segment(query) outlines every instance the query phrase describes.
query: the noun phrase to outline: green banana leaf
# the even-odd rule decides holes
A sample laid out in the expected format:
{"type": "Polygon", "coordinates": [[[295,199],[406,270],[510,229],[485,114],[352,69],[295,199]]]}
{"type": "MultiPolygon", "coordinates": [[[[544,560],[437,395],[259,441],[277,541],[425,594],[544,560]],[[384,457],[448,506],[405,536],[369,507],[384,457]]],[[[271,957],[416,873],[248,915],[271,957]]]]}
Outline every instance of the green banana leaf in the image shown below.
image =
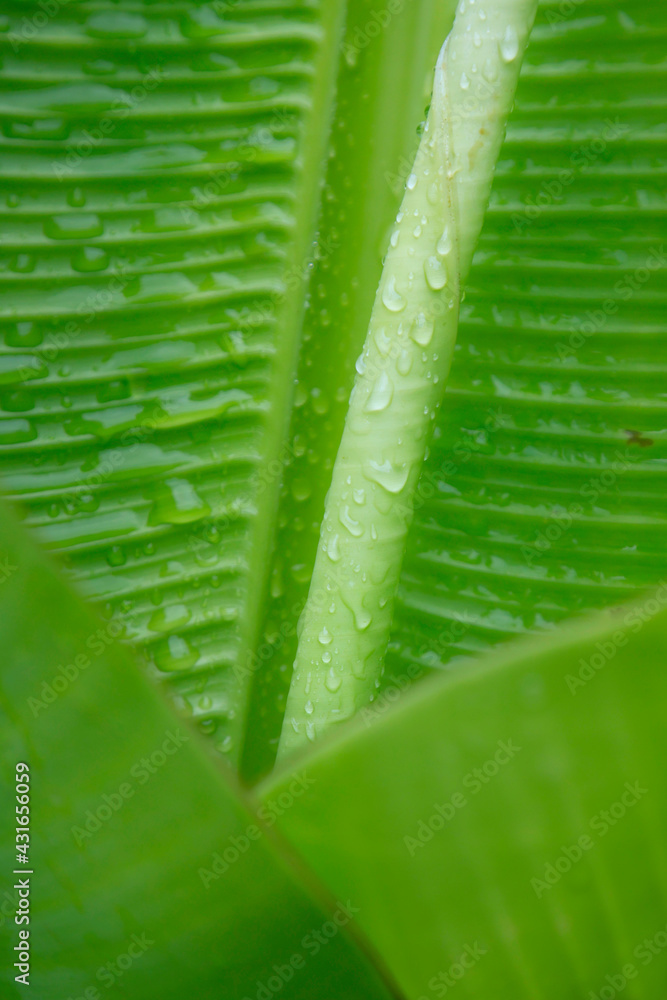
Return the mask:
{"type": "MultiPolygon", "coordinates": [[[[131,17],[86,3],[65,6],[32,33],[26,4],[9,4],[4,39],[2,184],[4,208],[3,486],[45,543],[59,550],[79,587],[125,623],[153,672],[226,754],[253,780],[271,768],[296,646],[295,623],[307,592],[328,481],[391,220],[417,143],[435,52],[453,17],[453,3],[393,4],[396,13],[362,2],[343,15],[340,2],[312,4],[182,4],[168,15],[158,4],[139,4],[131,17]],[[318,211],[320,164],[332,116],[330,155],[318,211]],[[305,322],[298,318],[309,278],[305,322]]],[[[406,554],[386,680],[449,666],[522,632],[548,628],[574,614],[627,597],[658,580],[664,559],[661,369],[665,272],[663,246],[664,167],[661,80],[665,14],[661,3],[644,0],[631,15],[615,0],[569,4],[541,3],[465,303],[451,382],[437,426],[406,554]]]]}
{"type": "MultiPolygon", "coordinates": [[[[667,811],[664,650],[667,639],[667,583],[634,604],[570,626],[555,637],[532,638],[492,654],[470,670],[430,679],[398,705],[390,689],[342,733],[309,754],[306,765],[315,782],[311,795],[297,801],[279,820],[280,828],[336,895],[354,894],[360,925],[390,966],[407,997],[434,1000],[460,984],[460,995],[478,998],[512,997],[651,998],[663,996],[667,982],[667,910],[665,906],[667,811]]],[[[265,804],[285,792],[293,775],[287,770],[258,789],[265,804]]]]}
{"type": "MultiPolygon", "coordinates": [[[[90,616],[7,514],[0,536],[5,576],[0,592],[3,647],[12,651],[2,681],[2,862],[19,887],[31,884],[30,945],[38,996],[54,1000],[80,994],[94,1000],[113,986],[124,996],[241,996],[263,1000],[279,992],[285,996],[443,996],[464,977],[468,996],[610,996],[630,985],[632,997],[654,997],[664,988],[666,791],[663,765],[665,677],[661,662],[667,626],[667,583],[636,604],[549,636],[526,641],[457,676],[436,676],[396,707],[388,692],[345,731],[260,788],[255,808],[243,800],[205,742],[173,711],[117,644],[111,623],[90,616]],[[30,760],[31,798],[29,869],[13,853],[15,765],[30,760]],[[297,862],[273,832],[275,826],[304,860],[297,862]],[[25,613],[39,604],[40,617],[25,613]]],[[[9,919],[19,903],[14,892],[4,891],[0,943],[8,954],[16,931],[9,919]]],[[[22,995],[4,968],[5,996],[22,995]]]]}
{"type": "Polygon", "coordinates": [[[417,124],[422,121],[432,85],[432,69],[442,40],[452,25],[455,4],[450,2],[404,4],[397,15],[385,20],[379,36],[372,30],[381,7],[366,0],[348,6],[334,123],[319,226],[321,232],[332,234],[331,255],[314,262],[310,299],[304,318],[303,345],[298,369],[286,467],[277,520],[276,545],[259,655],[259,669],[255,670],[242,772],[251,782],[273,765],[296,649],[296,621],[306,601],[328,486],[343,426],[357,359],[361,350],[391,228],[419,140],[417,124]],[[407,67],[403,74],[396,73],[396,66],[407,67]]]}
{"type": "Polygon", "coordinates": [[[0,15],[0,487],[14,511],[0,510],[2,897],[0,912],[3,995],[22,995],[6,957],[15,946],[15,763],[28,760],[33,778],[32,986],[40,1000],[87,996],[233,998],[442,997],[455,987],[471,997],[652,998],[665,993],[665,793],[662,763],[665,531],[665,96],[667,11],[662,0],[541,0],[461,316],[454,364],[417,493],[382,686],[373,705],[341,735],[293,764],[316,783],[298,797],[292,768],[271,776],[326,496],[386,245],[429,102],[433,65],[457,6],[450,0],[5,0],[0,15]],[[118,790],[155,752],[165,763],[114,812],[118,790]],[[568,621],[608,607],[611,617],[568,621]],[[314,950],[325,923],[335,936],[314,950]]]}
{"type": "MultiPolygon", "coordinates": [[[[0,906],[1,994],[8,999],[29,994],[43,1000],[122,998],[242,997],[264,1000],[281,989],[298,999],[317,996],[389,998],[395,994],[382,971],[382,963],[358,937],[355,902],[331,899],[274,834],[280,804],[255,813],[236,787],[231,773],[202,738],[172,708],[117,641],[116,621],[94,617],[65,585],[54,568],[4,509],[0,537],[4,576],[0,589],[0,639],[8,655],[1,676],[0,854],[4,884],[0,906]],[[17,779],[23,794],[26,761],[29,767],[29,843],[28,852],[15,850],[17,779]],[[21,963],[19,932],[28,930],[28,963],[21,963]]],[[[289,800],[311,793],[312,782],[305,768],[293,779],[289,800]]]]}
{"type": "MultiPolygon", "coordinates": [[[[276,536],[287,515],[277,506],[284,469],[301,455],[313,457],[312,442],[302,451],[303,427],[322,393],[315,457],[330,464],[335,453],[351,376],[380,271],[382,247],[403,186],[395,171],[412,157],[438,48],[452,21],[454,3],[393,4],[388,23],[367,0],[353,7],[345,25],[343,0],[153,4],[56,3],[58,16],[46,16],[38,2],[8,3],[3,45],[1,186],[4,192],[2,247],[2,469],[0,485],[44,544],[58,551],[79,589],[120,621],[152,672],[221,752],[238,764],[250,712],[257,738],[248,741],[248,777],[271,767],[289,675],[257,658],[271,625],[281,568],[266,555],[275,547],[291,557],[291,539],[276,536]],[[332,338],[313,273],[330,267],[348,293],[334,387],[326,344],[332,338]],[[318,387],[303,381],[315,354],[300,363],[300,383],[294,387],[306,291],[313,302],[303,340],[307,352],[316,340],[318,387]],[[330,131],[332,160],[326,189],[319,192],[330,131]],[[334,394],[336,415],[321,422],[334,394]],[[393,177],[377,186],[377,171],[393,177]],[[404,65],[408,83],[394,71],[404,65]]],[[[320,517],[326,483],[321,468],[308,466],[305,482],[317,481],[309,516],[299,521],[304,474],[295,468],[288,489],[299,523],[320,517]]],[[[306,579],[296,554],[284,571],[299,591],[289,598],[290,625],[306,579]]],[[[310,531],[303,560],[310,560],[310,531]]]]}
{"type": "Polygon", "coordinates": [[[386,677],[450,666],[518,634],[545,629],[577,613],[613,604],[658,583],[664,573],[667,535],[665,516],[665,418],[663,385],[667,267],[665,252],[664,40],[667,30],[667,7],[647,0],[632,6],[610,0],[588,0],[584,3],[541,3],[531,38],[460,323],[457,355],[423,480],[407,551],[386,677]]]}
{"type": "Polygon", "coordinates": [[[343,12],[342,2],[252,3],[56,4],[57,14],[46,16],[38,3],[8,3],[2,88],[3,138],[3,287],[5,459],[2,483],[7,494],[20,500],[27,521],[43,543],[64,552],[70,573],[84,591],[125,622],[153,669],[226,755],[239,756],[249,683],[231,668],[244,663],[256,643],[274,524],[278,473],[265,473],[283,452],[308,268],[317,248],[313,243],[320,164],[325,154],[343,12]]]}

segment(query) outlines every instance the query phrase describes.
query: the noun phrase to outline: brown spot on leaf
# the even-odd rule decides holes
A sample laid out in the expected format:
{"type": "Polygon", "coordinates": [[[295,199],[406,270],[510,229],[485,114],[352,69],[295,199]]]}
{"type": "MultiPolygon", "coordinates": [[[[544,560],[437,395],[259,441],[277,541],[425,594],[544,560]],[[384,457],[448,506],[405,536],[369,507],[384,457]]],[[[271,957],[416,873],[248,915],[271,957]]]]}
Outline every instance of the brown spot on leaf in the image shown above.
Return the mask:
{"type": "Polygon", "coordinates": [[[641,431],[639,431],[632,429],[625,429],[624,432],[628,437],[629,443],[638,445],[640,447],[651,447],[655,442],[650,438],[644,436],[641,431]]]}

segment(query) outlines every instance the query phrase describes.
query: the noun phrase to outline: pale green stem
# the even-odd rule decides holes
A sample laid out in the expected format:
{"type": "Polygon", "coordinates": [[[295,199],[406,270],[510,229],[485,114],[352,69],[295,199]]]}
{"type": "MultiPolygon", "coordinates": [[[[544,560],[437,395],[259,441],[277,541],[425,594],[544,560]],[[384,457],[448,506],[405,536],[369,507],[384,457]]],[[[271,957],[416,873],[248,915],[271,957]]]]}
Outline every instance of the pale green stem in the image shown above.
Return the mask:
{"type": "Polygon", "coordinates": [[[460,295],[480,232],[495,167],[516,88],[523,53],[532,25],[538,0],[461,0],[453,28],[441,51],[435,73],[431,107],[388,250],[371,318],[329,491],[308,601],[300,620],[299,644],[278,755],[284,755],[349,717],[374,698],[379,685],[416,486],[436,411],[442,399],[456,339],[460,295]]]}

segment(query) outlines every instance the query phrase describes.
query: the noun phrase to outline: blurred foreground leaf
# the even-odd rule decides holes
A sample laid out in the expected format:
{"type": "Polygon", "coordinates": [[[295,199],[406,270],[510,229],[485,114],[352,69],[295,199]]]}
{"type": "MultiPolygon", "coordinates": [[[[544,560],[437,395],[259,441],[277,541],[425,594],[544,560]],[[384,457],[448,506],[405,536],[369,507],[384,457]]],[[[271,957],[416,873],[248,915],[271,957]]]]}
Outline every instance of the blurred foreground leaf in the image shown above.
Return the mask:
{"type": "MultiPolygon", "coordinates": [[[[3,652],[0,704],[1,801],[0,855],[4,891],[0,902],[1,996],[8,998],[29,994],[42,1000],[120,996],[127,1000],[202,998],[266,1000],[270,993],[302,1000],[367,997],[384,1000],[391,995],[380,976],[342,928],[356,925],[355,902],[327,900],[289,863],[269,832],[276,812],[264,812],[265,825],[252,814],[207,746],[180,720],[114,639],[115,623],[96,619],[83,607],[4,509],[0,529],[0,551],[4,576],[0,589],[0,641],[3,652]],[[30,880],[30,950],[32,955],[29,991],[14,982],[13,949],[19,939],[12,879],[30,880]],[[29,866],[15,860],[15,763],[29,763],[31,792],[29,866]],[[11,876],[15,868],[33,874],[11,876]]],[[[292,784],[291,800],[311,792],[306,771],[292,784]]]]}
{"type": "MultiPolygon", "coordinates": [[[[309,773],[316,779],[312,794],[295,803],[280,821],[281,828],[334,893],[355,892],[362,928],[384,956],[409,998],[443,997],[461,979],[460,995],[483,1000],[548,997],[605,1000],[619,994],[637,999],[663,997],[667,983],[667,908],[665,904],[667,823],[664,647],[667,640],[667,585],[638,603],[565,628],[554,637],[528,640],[488,656],[483,664],[454,676],[429,680],[390,711],[398,687],[391,688],[341,735],[307,756],[309,773]]],[[[290,782],[290,772],[284,772],[261,790],[266,800],[290,782]]]]}

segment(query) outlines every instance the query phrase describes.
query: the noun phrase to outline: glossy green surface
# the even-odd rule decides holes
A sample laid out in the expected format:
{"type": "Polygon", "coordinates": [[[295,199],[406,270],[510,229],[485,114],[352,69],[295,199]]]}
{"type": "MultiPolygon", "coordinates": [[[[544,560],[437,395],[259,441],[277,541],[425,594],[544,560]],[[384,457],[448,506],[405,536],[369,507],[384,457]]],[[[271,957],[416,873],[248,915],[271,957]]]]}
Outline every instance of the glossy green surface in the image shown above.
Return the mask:
{"type": "MultiPolygon", "coordinates": [[[[1,28],[0,287],[0,482],[44,542],[60,551],[77,585],[124,625],[156,677],[232,760],[243,750],[243,773],[251,780],[271,768],[296,646],[295,625],[307,593],[333,460],[389,233],[417,143],[435,57],[453,15],[452,3],[406,5],[376,33],[378,4],[365,0],[345,12],[335,1],[243,0],[237,4],[69,3],[33,32],[24,25],[42,9],[32,2],[5,4],[1,28]],[[310,273],[302,348],[296,360],[305,279],[310,273]],[[332,143],[323,152],[336,89],[332,143]]],[[[661,577],[665,558],[663,402],[665,265],[662,248],[665,196],[664,83],[667,16],[660,0],[592,0],[572,5],[543,0],[529,49],[466,299],[451,381],[422,480],[418,510],[408,541],[386,672],[388,682],[449,665],[521,633],[545,629],[588,608],[615,603],[661,577]]]]}
{"type": "MultiPolygon", "coordinates": [[[[664,994],[667,801],[664,772],[665,598],[643,597],[640,628],[619,602],[665,577],[665,98],[667,14],[662,0],[542,0],[465,302],[451,384],[423,474],[402,577],[384,690],[356,723],[296,766],[314,780],[265,831],[217,750],[251,782],[271,769],[330,476],[384,252],[425,114],[435,56],[454,13],[450,0],[205,0],[5,0],[0,15],[0,481],[29,532],[0,510],[0,849],[3,873],[12,872],[14,764],[27,758],[35,776],[31,849],[35,863],[33,996],[66,1000],[101,982],[97,970],[126,953],[134,933],[153,942],[112,986],[127,999],[344,1000],[393,996],[432,1000],[451,988],[480,1000],[624,996],[652,1000],[664,994]],[[359,913],[282,986],[263,987],[348,900],[359,913]],[[134,793],[86,836],[79,831],[129,777],[134,793]],[[202,874],[230,844],[239,856],[205,889],[202,874]],[[601,604],[618,609],[602,622],[556,624],[601,604]],[[85,602],[70,592],[35,544],[50,548],[85,602]],[[118,642],[122,630],[144,662],[154,688],[118,642]],[[160,750],[173,727],[189,736],[172,756],[160,750]],[[512,650],[488,651],[510,637],[548,630],[512,650]],[[153,775],[140,785],[136,765],[162,752],[153,775]],[[401,690],[432,669],[439,673],[396,705],[401,690]],[[488,653],[488,663],[449,672],[462,657],[488,653]],[[88,662],[71,681],[67,667],[78,654],[88,662]],[[503,740],[522,749],[495,761],[503,740]]],[[[1,889],[0,942],[5,957],[15,942],[11,896],[1,889]]],[[[285,769],[259,787],[266,803],[295,785],[285,769]]],[[[20,996],[5,962],[0,993],[20,996]]]]}
{"type": "MultiPolygon", "coordinates": [[[[667,814],[664,708],[667,689],[663,652],[667,638],[667,589],[663,586],[633,606],[568,626],[558,637],[534,637],[488,656],[484,663],[452,676],[430,678],[399,705],[383,696],[343,731],[309,751],[308,768],[315,781],[312,793],[281,816],[280,827],[335,894],[356,892],[362,928],[388,961],[406,995],[414,1000],[455,995],[481,999],[538,997],[652,1000],[664,991],[667,934],[665,905],[667,814]]],[[[289,771],[281,771],[259,790],[268,801],[290,782],[289,771]]]]}
{"type": "Polygon", "coordinates": [[[273,766],[297,646],[295,625],[307,597],[333,463],[337,453],[358,358],[363,342],[393,223],[416,152],[432,84],[432,70],[441,44],[452,24],[455,4],[429,1],[405,6],[376,37],[369,28],[379,7],[371,0],[349,5],[337,91],[337,105],[322,203],[320,229],[331,250],[315,262],[304,322],[304,343],[300,358],[288,451],[290,458],[281,495],[277,539],[264,632],[264,643],[259,649],[261,667],[255,673],[244,762],[244,772],[252,779],[273,766]]]}
{"type": "Polygon", "coordinates": [[[72,578],[112,616],[121,619],[153,670],[224,754],[239,757],[250,679],[242,671],[256,642],[273,533],[283,438],[287,425],[306,280],[312,255],[318,179],[331,111],[343,4],[337,0],[250,3],[80,3],[64,5],[48,18],[38,2],[5,4],[0,101],[3,128],[0,167],[0,289],[2,489],[20,503],[42,542],[63,552],[72,578]]]}
{"type": "MultiPolygon", "coordinates": [[[[542,1],[525,63],[463,309],[454,366],[420,487],[414,526],[409,535],[384,683],[410,684],[413,677],[455,664],[525,632],[549,630],[558,622],[587,609],[614,604],[663,577],[667,540],[664,515],[665,258],[650,257],[650,279],[631,288],[654,249],[660,255],[665,233],[664,71],[667,21],[662,3],[646,0],[632,9],[618,0],[587,0],[585,6],[542,1]]],[[[282,675],[287,685],[296,643],[291,630],[305,600],[330,474],[327,470],[332,414],[345,389],[330,381],[341,368],[335,352],[341,339],[327,336],[332,316],[341,315],[343,332],[349,329],[348,313],[341,310],[355,286],[360,236],[355,230],[343,255],[351,264],[340,275],[323,268],[315,304],[324,316],[302,360],[292,497],[283,497],[281,540],[273,577],[280,618],[276,613],[267,634],[278,648],[256,682],[272,692],[282,675]]],[[[412,164],[397,155],[390,170],[377,170],[374,184],[362,189],[364,206],[371,205],[383,181],[404,184],[412,164]]],[[[261,706],[268,726],[276,713],[268,697],[261,706]]],[[[345,187],[345,169],[339,164],[339,191],[345,187]]]]}
{"type": "MultiPolygon", "coordinates": [[[[363,954],[358,940],[356,912],[340,910],[348,901],[334,901],[275,838],[276,810],[255,813],[233,785],[230,771],[208,745],[171,707],[117,642],[115,630],[84,607],[3,506],[0,533],[3,575],[0,585],[0,642],[5,652],[0,687],[0,856],[3,874],[0,907],[0,992],[4,1000],[30,995],[43,1000],[116,996],[127,1000],[256,999],[282,969],[280,982],[290,1000],[324,998],[389,1000],[393,993],[382,981],[381,960],[363,954]],[[27,762],[30,768],[29,865],[14,860],[16,762],[27,762]],[[14,955],[19,929],[29,929],[30,971],[28,986],[15,982],[14,955]],[[30,882],[29,924],[15,925],[16,897],[11,884],[30,882]],[[319,946],[313,934],[337,916],[336,933],[319,946]]],[[[291,799],[310,793],[309,776],[303,770],[291,793],[291,799]]]]}
{"type": "Polygon", "coordinates": [[[663,3],[590,0],[564,15],[558,3],[542,3],[528,52],[461,318],[457,347],[445,402],[422,478],[422,502],[409,537],[388,667],[389,679],[415,669],[440,668],[524,632],[541,631],[585,609],[615,604],[664,577],[667,548],[664,373],[667,362],[665,208],[667,154],[664,123],[667,11],[663,3]]]}
{"type": "Polygon", "coordinates": [[[342,724],[375,699],[381,681],[415,491],[452,362],[458,326],[459,305],[481,229],[498,158],[538,0],[498,0],[482,21],[475,5],[459,5],[453,26],[437,58],[429,111],[386,254],[364,344],[356,364],[356,375],[324,510],[321,533],[306,606],[300,619],[298,646],[279,747],[279,758],[317,739],[331,727],[342,724]]]}

